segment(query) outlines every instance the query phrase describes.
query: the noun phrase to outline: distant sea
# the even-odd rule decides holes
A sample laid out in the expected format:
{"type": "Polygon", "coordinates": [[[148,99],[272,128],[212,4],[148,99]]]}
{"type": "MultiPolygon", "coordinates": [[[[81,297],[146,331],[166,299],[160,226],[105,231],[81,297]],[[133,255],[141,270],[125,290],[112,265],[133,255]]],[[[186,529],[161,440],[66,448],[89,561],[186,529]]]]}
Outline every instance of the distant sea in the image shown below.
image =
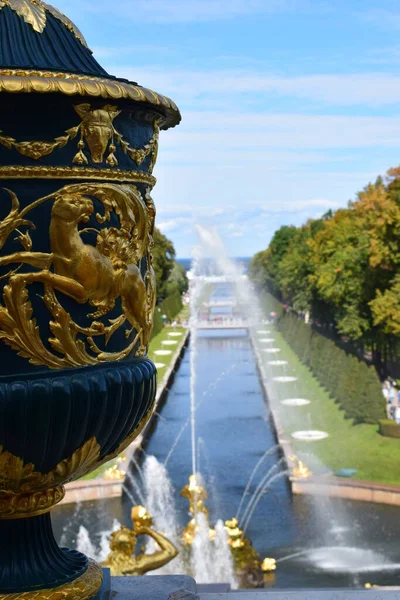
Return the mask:
{"type": "MultiPolygon", "coordinates": [[[[210,259],[203,259],[202,264],[202,270],[207,274],[215,273],[216,269],[214,259],[208,258],[210,259]]],[[[247,273],[251,257],[236,257],[231,259],[232,260],[242,267],[244,273],[247,273]]],[[[178,258],[177,261],[180,264],[188,271],[191,269],[192,259],[188,258],[178,258]]]]}

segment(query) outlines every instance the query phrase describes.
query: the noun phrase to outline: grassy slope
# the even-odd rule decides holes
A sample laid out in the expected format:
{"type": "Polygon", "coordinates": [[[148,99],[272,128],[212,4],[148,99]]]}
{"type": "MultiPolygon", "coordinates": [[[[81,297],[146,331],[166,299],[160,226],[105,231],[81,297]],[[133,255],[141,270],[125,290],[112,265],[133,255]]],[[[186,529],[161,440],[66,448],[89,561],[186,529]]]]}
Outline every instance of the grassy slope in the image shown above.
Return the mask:
{"type": "Polygon", "coordinates": [[[168,367],[169,366],[186,330],[182,327],[178,328],[166,327],[151,340],[149,350],[149,357],[153,362],[165,364],[165,367],[158,369],[158,382],[161,383],[168,367]],[[158,356],[154,354],[155,351],[164,349],[173,351],[170,355],[164,356],[158,356]],[[163,348],[162,342],[168,340],[177,341],[177,344],[170,346],[168,345],[163,348]],[[168,335],[171,332],[181,332],[183,335],[179,337],[172,337],[168,335]]]}
{"type": "MultiPolygon", "coordinates": [[[[293,440],[293,445],[297,452],[312,452],[328,467],[335,471],[343,467],[359,469],[353,478],[390,484],[400,485],[400,443],[398,439],[386,438],[378,434],[378,425],[353,425],[351,421],[345,418],[343,413],[335,402],[318,382],[307,367],[303,365],[285,341],[280,333],[274,331],[275,345],[281,349],[279,355],[273,356],[261,352],[266,361],[275,358],[288,361],[287,375],[294,375],[299,378],[297,382],[275,384],[279,400],[296,397],[310,400],[312,404],[302,407],[282,407],[280,413],[282,422],[288,434],[301,429],[319,429],[329,433],[329,438],[311,443],[293,440]]],[[[273,376],[283,374],[282,367],[274,367],[273,376]]]]}

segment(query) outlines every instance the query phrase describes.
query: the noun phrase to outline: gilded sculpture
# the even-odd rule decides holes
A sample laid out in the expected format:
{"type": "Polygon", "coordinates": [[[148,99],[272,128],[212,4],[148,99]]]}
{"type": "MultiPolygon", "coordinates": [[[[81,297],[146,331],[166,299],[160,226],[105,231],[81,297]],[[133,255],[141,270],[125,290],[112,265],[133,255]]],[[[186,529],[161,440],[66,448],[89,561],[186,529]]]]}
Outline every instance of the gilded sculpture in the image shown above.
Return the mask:
{"type": "Polygon", "coordinates": [[[4,305],[0,305],[0,339],[34,364],[57,368],[95,364],[102,361],[117,360],[130,355],[137,347],[136,354],[145,355],[150,336],[155,302],[155,280],[151,256],[152,232],[149,228],[149,204],[151,228],[154,222],[153,205],[144,200],[136,187],[125,185],[87,183],[66,186],[56,193],[37,200],[21,211],[16,195],[8,190],[12,203],[10,214],[0,223],[0,250],[13,233],[17,233],[21,251],[1,256],[0,267],[12,265],[11,270],[1,278],[9,278],[3,290],[4,305]],[[26,217],[41,203],[53,201],[49,234],[51,253],[33,252],[29,230],[34,228],[34,222],[26,217]],[[48,342],[55,353],[48,349],[41,339],[28,293],[28,286],[33,283],[44,284],[43,301],[50,314],[50,328],[52,335],[48,342]],[[56,292],[61,292],[78,303],[88,305],[89,327],[77,324],[61,304],[56,292]],[[119,352],[102,351],[96,342],[98,335],[103,338],[106,346],[113,333],[126,324],[125,334],[127,346],[119,352]],[[112,213],[118,215],[120,227],[82,228],[93,216],[98,226],[110,221],[112,213]],[[117,300],[121,301],[122,314],[109,318],[106,324],[98,319],[108,315],[114,308],[117,300]],[[85,232],[96,233],[96,245],[84,242],[85,232]],[[147,258],[147,277],[143,278],[140,268],[142,258],[147,258]],[[27,273],[19,272],[23,264],[38,269],[27,273]],[[103,214],[97,212],[92,197],[103,206],[103,214]],[[21,233],[21,228],[27,228],[26,233],[21,233]]]}
{"type": "Polygon", "coordinates": [[[291,477],[297,479],[306,479],[310,477],[312,473],[305,463],[296,456],[294,454],[288,458],[294,465],[292,469],[291,477]]]}
{"type": "Polygon", "coordinates": [[[154,130],[152,138],[143,148],[134,148],[113,125],[113,120],[122,112],[117,107],[109,104],[93,108],[88,102],[73,106],[80,119],[81,123],[66,130],[64,134],[51,141],[18,141],[14,138],[0,131],[0,144],[9,150],[14,149],[22,155],[34,160],[38,160],[53,153],[55,150],[63,148],[80,134],[77,146],[77,152],[73,158],[71,163],[83,166],[90,163],[84,151],[86,142],[88,146],[92,163],[97,164],[105,164],[111,168],[118,166],[118,162],[115,152],[118,144],[124,153],[140,167],[147,156],[151,155],[148,173],[152,173],[158,154],[159,129],[160,119],[155,117],[153,124],[154,130]],[[108,155],[104,162],[104,155],[108,149],[108,155]]]}
{"type": "MultiPolygon", "coordinates": [[[[276,561],[272,559],[265,559],[263,563],[258,553],[252,544],[251,540],[245,536],[244,531],[240,529],[238,520],[235,518],[225,521],[225,531],[229,548],[231,552],[234,568],[241,587],[250,588],[262,587],[266,581],[263,572],[268,573],[276,570],[276,561]]],[[[209,497],[204,486],[200,484],[200,476],[190,475],[188,484],[181,490],[181,495],[188,499],[191,518],[183,532],[183,543],[188,547],[192,546],[195,538],[199,531],[202,524],[207,526],[209,539],[214,542],[216,535],[216,530],[209,525],[209,512],[204,502],[209,497]]]]}
{"type": "MultiPolygon", "coordinates": [[[[89,146],[92,161],[96,164],[101,164],[108,145],[112,139],[114,131],[113,124],[113,120],[121,113],[115,106],[107,105],[101,108],[91,110],[91,104],[81,104],[74,107],[79,116],[82,118],[81,131],[81,139],[78,145],[79,151],[72,162],[79,164],[87,164],[88,160],[82,151],[84,147],[83,137],[89,146]]],[[[110,147],[110,153],[106,161],[108,165],[112,167],[117,166],[118,162],[114,154],[116,148],[113,142],[110,147]]]]}
{"type": "MultiPolygon", "coordinates": [[[[189,512],[192,518],[191,518],[183,532],[183,541],[185,545],[191,546],[200,528],[200,524],[198,521],[198,515],[201,514],[208,525],[209,513],[204,501],[208,498],[208,494],[204,486],[200,484],[196,475],[192,474],[189,478],[189,483],[181,491],[181,495],[189,501],[189,512]]],[[[215,529],[209,527],[209,537],[212,541],[215,537],[215,529]]]]}
{"type": "Polygon", "coordinates": [[[111,552],[107,558],[103,563],[104,567],[110,568],[112,576],[137,575],[143,575],[148,572],[160,568],[172,560],[178,555],[178,551],[174,545],[162,534],[152,529],[152,520],[151,516],[145,508],[141,506],[132,507],[131,515],[133,524],[133,530],[123,526],[117,531],[112,533],[110,545],[111,552]],[[142,553],[135,556],[135,550],[137,543],[137,536],[144,535],[150,536],[157,543],[161,550],[148,554],[142,553]]]}

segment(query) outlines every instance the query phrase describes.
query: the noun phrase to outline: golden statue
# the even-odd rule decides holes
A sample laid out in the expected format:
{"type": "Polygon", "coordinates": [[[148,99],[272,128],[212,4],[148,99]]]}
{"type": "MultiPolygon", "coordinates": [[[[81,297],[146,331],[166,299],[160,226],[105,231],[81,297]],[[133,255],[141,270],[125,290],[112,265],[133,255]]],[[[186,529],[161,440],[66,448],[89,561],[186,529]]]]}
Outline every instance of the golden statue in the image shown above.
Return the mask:
{"type": "Polygon", "coordinates": [[[168,563],[178,555],[178,551],[174,545],[163,535],[151,529],[152,523],[152,517],[143,506],[137,506],[132,508],[131,516],[133,523],[133,530],[123,526],[111,535],[110,547],[111,551],[107,558],[102,564],[103,567],[110,568],[112,576],[134,576],[143,575],[149,571],[155,570],[160,568],[168,563]],[[137,543],[137,537],[141,535],[149,535],[157,544],[162,549],[151,554],[140,554],[135,556],[135,550],[137,543]]]}
{"type": "Polygon", "coordinates": [[[123,470],[118,467],[118,465],[113,465],[113,466],[107,469],[104,474],[104,479],[110,481],[123,481],[126,475],[126,471],[123,470]]]}
{"type": "Polygon", "coordinates": [[[276,560],[272,558],[265,558],[261,566],[262,570],[264,573],[268,573],[272,572],[276,570],[276,560]]]}
{"type": "Polygon", "coordinates": [[[276,570],[276,563],[275,559],[265,558],[262,563],[259,555],[249,539],[245,536],[243,531],[239,527],[238,519],[234,518],[225,522],[225,530],[228,536],[228,543],[230,547],[234,561],[235,569],[240,582],[240,586],[244,588],[255,587],[261,587],[265,584],[270,585],[274,582],[268,575],[276,570]]]}
{"type": "Polygon", "coordinates": [[[204,487],[197,482],[196,475],[191,474],[189,478],[189,483],[181,491],[181,495],[189,500],[189,511],[193,516],[198,513],[204,513],[208,519],[209,514],[204,502],[208,497],[207,492],[204,487]]]}
{"type": "MultiPolygon", "coordinates": [[[[196,518],[198,514],[203,514],[208,523],[209,513],[204,501],[209,497],[204,487],[197,482],[196,475],[192,474],[189,478],[189,483],[181,491],[181,495],[189,500],[189,513],[191,514],[192,518],[187,525],[183,534],[183,540],[186,545],[192,545],[195,536],[199,530],[199,524],[196,518]]],[[[215,539],[215,530],[209,527],[209,535],[210,539],[215,539]]]]}
{"type": "Polygon", "coordinates": [[[289,457],[289,460],[296,464],[295,465],[292,469],[292,477],[298,479],[305,479],[309,478],[312,474],[312,473],[305,464],[305,463],[300,460],[297,456],[294,455],[289,457]]]}

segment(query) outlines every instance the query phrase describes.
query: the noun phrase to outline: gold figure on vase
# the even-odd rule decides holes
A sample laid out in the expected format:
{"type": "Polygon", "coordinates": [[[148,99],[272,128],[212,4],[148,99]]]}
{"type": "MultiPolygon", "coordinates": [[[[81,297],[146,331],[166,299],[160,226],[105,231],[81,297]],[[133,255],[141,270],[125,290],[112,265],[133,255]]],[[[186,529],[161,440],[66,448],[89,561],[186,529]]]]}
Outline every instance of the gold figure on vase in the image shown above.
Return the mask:
{"type": "Polygon", "coordinates": [[[107,558],[102,564],[103,567],[110,568],[112,576],[134,576],[143,575],[150,571],[158,569],[170,562],[178,555],[178,551],[174,545],[162,534],[152,529],[152,517],[144,507],[140,506],[133,507],[131,515],[133,524],[133,530],[123,526],[117,531],[112,533],[111,538],[110,547],[111,551],[107,558]],[[148,554],[142,553],[135,556],[135,551],[137,543],[137,537],[141,535],[148,535],[157,543],[161,550],[148,554]]]}
{"type": "MultiPolygon", "coordinates": [[[[0,257],[0,267],[12,266],[3,294],[4,305],[0,305],[0,339],[34,364],[57,368],[81,366],[128,357],[137,346],[136,355],[144,355],[149,341],[155,302],[154,279],[150,256],[152,241],[147,204],[135,186],[100,183],[68,185],[56,193],[38,200],[21,210],[17,196],[8,190],[12,203],[10,214],[0,223],[0,250],[13,233],[18,233],[22,250],[0,257]],[[42,203],[53,201],[49,233],[50,253],[35,252],[29,232],[34,226],[30,212],[42,203]],[[51,316],[50,329],[53,335],[48,341],[55,354],[44,345],[34,321],[27,287],[33,283],[41,283],[44,287],[43,301],[51,316]],[[59,302],[55,292],[61,292],[81,304],[87,304],[95,309],[87,315],[92,321],[90,326],[83,327],[76,323],[59,302]],[[106,346],[112,335],[125,324],[126,347],[119,352],[109,352],[100,349],[94,339],[99,336],[103,337],[106,346]],[[80,229],[94,216],[95,223],[102,225],[109,221],[113,213],[119,218],[120,227],[80,229]],[[106,323],[98,320],[112,311],[120,298],[122,314],[106,323]],[[83,237],[86,231],[96,232],[96,245],[86,243],[83,237]],[[143,279],[140,269],[140,261],[146,257],[149,264],[148,275],[143,279]],[[13,265],[28,265],[38,269],[25,274],[13,265]],[[92,197],[103,206],[104,214],[97,213],[92,197]],[[21,228],[27,228],[26,233],[21,233],[21,228]],[[88,341],[89,352],[83,338],[88,341]]],[[[151,212],[151,223],[154,217],[151,212]]]]}

